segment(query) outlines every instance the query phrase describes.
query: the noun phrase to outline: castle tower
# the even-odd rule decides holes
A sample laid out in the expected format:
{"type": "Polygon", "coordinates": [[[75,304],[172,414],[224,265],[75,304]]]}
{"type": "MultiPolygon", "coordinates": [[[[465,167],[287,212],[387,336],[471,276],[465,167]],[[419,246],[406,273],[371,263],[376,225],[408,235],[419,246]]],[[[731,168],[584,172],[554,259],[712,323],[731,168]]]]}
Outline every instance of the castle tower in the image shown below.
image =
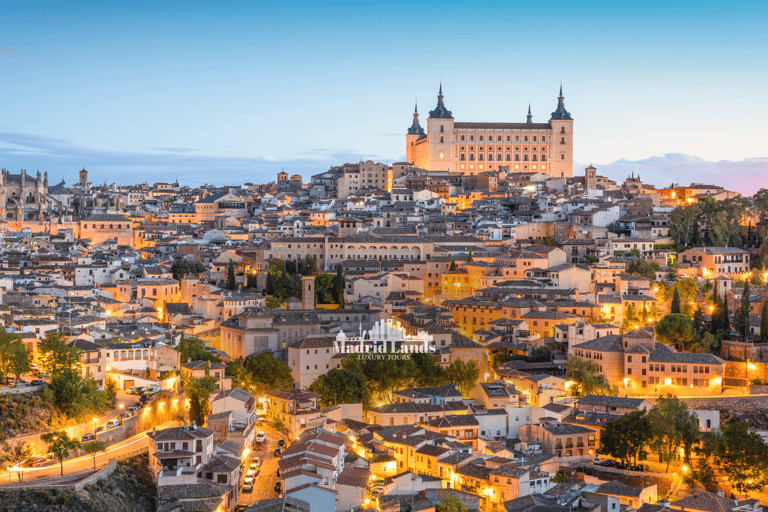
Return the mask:
{"type": "Polygon", "coordinates": [[[585,169],[585,191],[593,190],[597,190],[597,185],[596,168],[591,165],[585,169]]]}
{"type": "Polygon", "coordinates": [[[87,189],[88,179],[88,172],[83,168],[79,173],[79,184],[82,190],[86,190],[87,189]]]}
{"type": "Polygon", "coordinates": [[[440,83],[437,106],[429,115],[428,122],[427,135],[429,143],[429,151],[428,162],[430,162],[428,170],[453,170],[455,157],[453,141],[454,135],[454,119],[451,112],[444,105],[442,89],[442,85],[440,83]]]}
{"type": "Polygon", "coordinates": [[[528,110],[526,123],[528,124],[532,124],[532,120],[531,107],[529,102],[529,106],[528,110]]]}
{"type": "Polygon", "coordinates": [[[306,310],[315,309],[315,276],[302,276],[302,309],[306,310]]]}
{"type": "Polygon", "coordinates": [[[552,161],[549,167],[549,175],[553,177],[573,177],[573,119],[564,106],[564,98],[561,84],[557,108],[552,114],[550,120],[553,135],[552,146],[552,161]]]}
{"type": "Polygon", "coordinates": [[[406,140],[406,161],[413,163],[415,158],[415,145],[417,140],[426,137],[426,134],[420,125],[417,104],[416,103],[413,116],[413,122],[411,126],[407,131],[406,140]]]}

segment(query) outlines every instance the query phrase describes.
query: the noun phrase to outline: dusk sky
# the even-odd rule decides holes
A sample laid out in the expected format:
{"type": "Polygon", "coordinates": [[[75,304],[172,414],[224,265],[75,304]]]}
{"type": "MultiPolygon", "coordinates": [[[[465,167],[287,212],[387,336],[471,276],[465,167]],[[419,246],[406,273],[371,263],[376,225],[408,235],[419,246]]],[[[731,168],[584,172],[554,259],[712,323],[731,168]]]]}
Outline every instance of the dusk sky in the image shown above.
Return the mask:
{"type": "Polygon", "coordinates": [[[459,121],[523,122],[530,100],[534,123],[549,120],[562,81],[566,105],[574,118],[574,159],[580,164],[606,165],[603,169],[646,169],[650,157],[660,157],[659,180],[716,181],[748,194],[768,185],[768,35],[765,2],[711,3],[691,2],[633,3],[631,9],[616,2],[364,2],[247,2],[243,3],[181,2],[86,2],[48,3],[4,1],[0,10],[0,63],[3,79],[0,107],[0,168],[48,171],[53,182],[75,183],[77,170],[85,165],[93,180],[125,183],[179,180],[188,184],[271,181],[280,168],[307,176],[359,158],[391,162],[404,159],[406,130],[417,98],[424,126],[442,79],[446,105],[459,121]],[[665,167],[665,154],[687,154],[705,160],[687,159],[681,177],[665,167]],[[733,160],[739,176],[729,176],[729,162],[733,160]],[[607,166],[624,158],[629,164],[607,166]]]}

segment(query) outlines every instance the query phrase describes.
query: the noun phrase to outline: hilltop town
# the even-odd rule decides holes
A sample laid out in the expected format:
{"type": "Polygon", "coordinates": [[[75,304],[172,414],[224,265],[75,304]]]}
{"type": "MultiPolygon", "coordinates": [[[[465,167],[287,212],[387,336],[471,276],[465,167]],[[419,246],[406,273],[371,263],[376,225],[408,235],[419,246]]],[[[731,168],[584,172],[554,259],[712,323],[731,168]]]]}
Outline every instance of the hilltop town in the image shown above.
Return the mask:
{"type": "Polygon", "coordinates": [[[282,171],[270,183],[192,187],[181,182],[125,185],[93,183],[84,168],[73,185],[49,183],[48,174],[2,171],[0,178],[0,287],[2,302],[0,418],[2,426],[0,493],[26,488],[91,489],[127,461],[147,469],[157,511],[280,511],[484,512],[681,510],[761,512],[767,477],[768,309],[768,191],[745,197],[720,187],[696,183],[656,188],[632,174],[619,184],[594,167],[573,171],[571,118],[561,93],[550,123],[512,123],[454,123],[441,91],[425,132],[416,113],[405,140],[410,161],[391,164],[369,161],[337,165],[306,180],[282,171]]]}

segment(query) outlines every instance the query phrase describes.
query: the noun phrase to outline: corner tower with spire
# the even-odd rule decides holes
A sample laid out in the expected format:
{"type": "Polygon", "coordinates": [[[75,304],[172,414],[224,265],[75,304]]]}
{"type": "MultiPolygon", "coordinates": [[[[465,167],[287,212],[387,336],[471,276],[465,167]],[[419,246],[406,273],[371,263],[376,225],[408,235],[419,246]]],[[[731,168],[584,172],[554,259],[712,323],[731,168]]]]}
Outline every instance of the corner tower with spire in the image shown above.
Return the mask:
{"type": "Polygon", "coordinates": [[[572,177],[573,173],[573,119],[565,107],[562,85],[561,83],[558,99],[557,108],[551,115],[549,123],[552,127],[553,136],[552,145],[552,159],[550,175],[556,177],[572,177]]]}
{"type": "Polygon", "coordinates": [[[416,145],[426,141],[426,133],[419,123],[418,106],[416,102],[413,115],[413,122],[411,126],[407,131],[406,140],[407,140],[406,155],[406,160],[409,162],[413,162],[416,157],[417,150],[416,145]]]}
{"type": "Polygon", "coordinates": [[[445,106],[442,88],[442,83],[440,83],[437,99],[437,104],[434,110],[430,111],[427,123],[427,138],[429,143],[427,170],[452,170],[452,163],[455,159],[454,140],[454,119],[451,112],[445,106]]]}

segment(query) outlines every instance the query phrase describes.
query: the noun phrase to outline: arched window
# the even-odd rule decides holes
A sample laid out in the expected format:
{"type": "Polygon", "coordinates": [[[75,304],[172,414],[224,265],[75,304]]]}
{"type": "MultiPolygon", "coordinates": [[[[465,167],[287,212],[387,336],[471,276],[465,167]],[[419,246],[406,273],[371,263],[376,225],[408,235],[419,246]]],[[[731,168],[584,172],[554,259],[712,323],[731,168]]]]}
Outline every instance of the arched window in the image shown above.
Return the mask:
{"type": "Polygon", "coordinates": [[[515,141],[519,141],[519,136],[516,136],[515,139],[515,141]]]}
{"type": "Polygon", "coordinates": [[[537,141],[537,137],[535,136],[533,136],[533,141],[537,141]]]}
{"type": "Polygon", "coordinates": [[[542,162],[546,161],[546,155],[544,154],[541,155],[541,160],[542,162]]]}
{"type": "Polygon", "coordinates": [[[515,156],[515,161],[520,161],[520,156],[521,155],[517,154],[515,156]]]}
{"type": "Polygon", "coordinates": [[[510,161],[511,160],[511,156],[512,155],[508,154],[506,156],[506,161],[510,161]]]}
{"type": "Polygon", "coordinates": [[[474,137],[472,134],[470,137],[470,141],[474,141],[474,137]]]}
{"type": "Polygon", "coordinates": [[[475,155],[474,154],[470,154],[469,156],[469,160],[472,161],[476,160],[474,159],[475,155]]]}
{"type": "Polygon", "coordinates": [[[565,159],[565,155],[563,154],[561,154],[561,160],[564,160],[565,159]]]}
{"type": "Polygon", "coordinates": [[[523,161],[528,161],[528,156],[527,154],[523,156],[523,161]]]}
{"type": "Polygon", "coordinates": [[[484,160],[484,156],[483,154],[479,154],[478,159],[479,161],[483,161],[484,160]]]}
{"type": "Polygon", "coordinates": [[[444,142],[444,138],[442,135],[440,138],[440,142],[442,143],[444,142]]]}
{"type": "Polygon", "coordinates": [[[479,137],[479,141],[483,141],[483,135],[480,135],[479,137]]]}
{"type": "Polygon", "coordinates": [[[561,127],[561,132],[559,133],[564,134],[566,133],[565,128],[566,127],[561,127]]]}
{"type": "Polygon", "coordinates": [[[488,161],[493,161],[493,154],[491,153],[492,154],[488,154],[488,161]]]}
{"type": "Polygon", "coordinates": [[[534,154],[532,156],[532,161],[537,161],[537,156],[538,155],[534,154]]]}
{"type": "Polygon", "coordinates": [[[497,141],[501,141],[502,139],[502,137],[500,135],[497,137],[497,141]]]}
{"type": "Polygon", "coordinates": [[[111,223],[109,226],[109,229],[113,229],[113,225],[111,223]]]}
{"type": "Polygon", "coordinates": [[[546,141],[546,139],[543,135],[541,141],[544,142],[546,141]]]}
{"type": "Polygon", "coordinates": [[[101,224],[101,228],[99,229],[104,229],[105,227],[105,225],[103,224],[101,224]]]}
{"type": "Polygon", "coordinates": [[[460,140],[463,141],[465,140],[465,137],[466,136],[462,135],[460,140]]]}
{"type": "Polygon", "coordinates": [[[526,135],[524,138],[524,141],[528,142],[526,141],[528,141],[528,137],[526,135]]]}

